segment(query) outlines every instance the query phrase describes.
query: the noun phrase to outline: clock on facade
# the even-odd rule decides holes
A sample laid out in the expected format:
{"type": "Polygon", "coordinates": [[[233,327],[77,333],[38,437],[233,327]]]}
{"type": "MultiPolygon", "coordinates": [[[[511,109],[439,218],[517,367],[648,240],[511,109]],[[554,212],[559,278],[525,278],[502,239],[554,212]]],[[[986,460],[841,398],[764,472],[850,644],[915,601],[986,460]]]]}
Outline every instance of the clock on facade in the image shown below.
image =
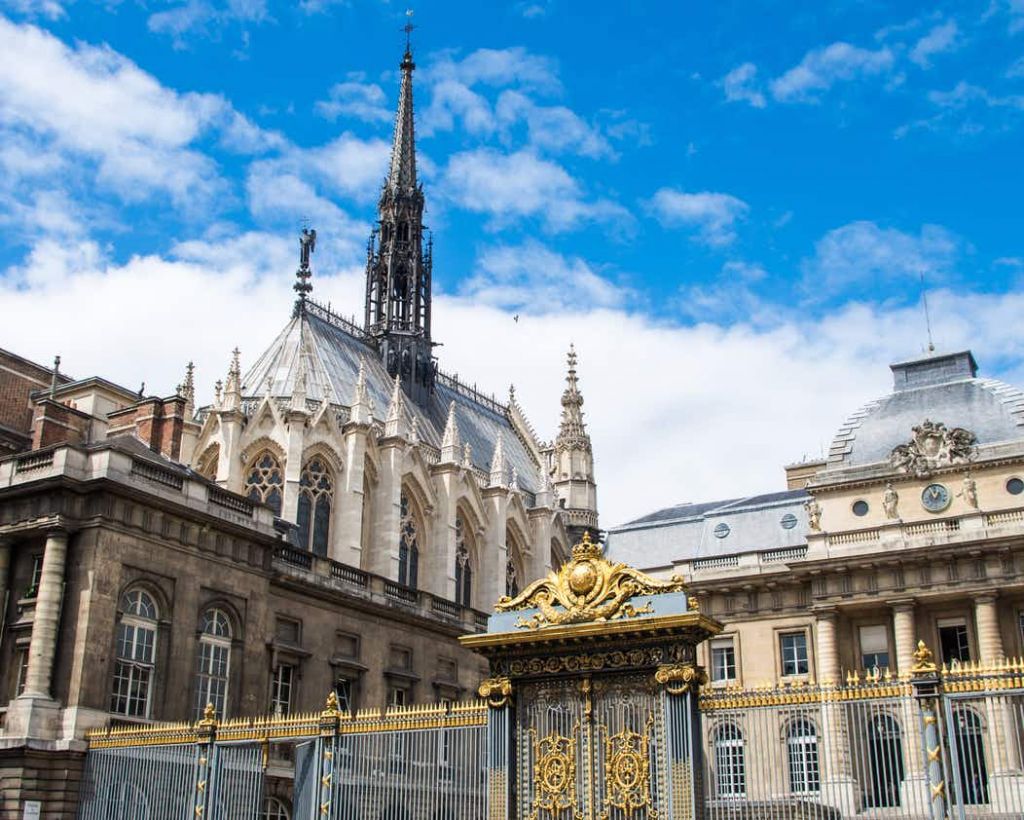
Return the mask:
{"type": "Polygon", "coordinates": [[[935,513],[945,510],[951,504],[951,495],[947,487],[942,484],[934,483],[925,487],[922,493],[922,504],[926,510],[935,513]]]}

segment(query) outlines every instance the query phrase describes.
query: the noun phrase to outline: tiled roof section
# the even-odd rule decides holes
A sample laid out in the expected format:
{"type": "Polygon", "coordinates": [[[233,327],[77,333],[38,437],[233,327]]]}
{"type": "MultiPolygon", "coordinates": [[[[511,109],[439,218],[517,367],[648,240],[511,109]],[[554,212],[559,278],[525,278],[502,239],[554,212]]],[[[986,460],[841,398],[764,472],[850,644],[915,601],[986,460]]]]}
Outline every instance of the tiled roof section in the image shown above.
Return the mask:
{"type": "Polygon", "coordinates": [[[656,512],[611,530],[608,537],[608,553],[610,558],[644,569],[671,567],[675,562],[806,545],[807,521],[803,504],[809,496],[801,489],[712,502],[679,505],[656,512]],[[790,516],[796,519],[794,527],[783,526],[783,519],[790,516]]]}
{"type": "MultiPolygon", "coordinates": [[[[347,409],[353,401],[361,359],[365,362],[367,392],[374,405],[374,417],[383,420],[394,384],[374,348],[354,335],[342,323],[334,323],[326,317],[308,311],[292,319],[243,377],[243,398],[261,398],[269,390],[273,398],[290,398],[300,370],[305,368],[305,390],[309,401],[324,401],[347,409]]],[[[520,488],[531,494],[538,492],[538,466],[509,421],[507,408],[499,403],[484,399],[452,378],[438,378],[435,393],[423,407],[407,399],[406,407],[418,420],[420,439],[432,448],[439,449],[450,402],[456,403],[456,418],[462,440],[470,444],[473,464],[481,471],[488,473],[497,437],[501,436],[510,479],[512,466],[517,470],[520,488]]]]}
{"type": "Polygon", "coordinates": [[[829,449],[828,465],[830,469],[871,464],[886,461],[894,447],[909,442],[913,434],[912,428],[927,419],[945,424],[948,428],[963,427],[976,435],[979,446],[1024,439],[1024,393],[1017,388],[998,380],[978,378],[961,378],[951,381],[898,390],[859,409],[841,426],[829,449]]]}

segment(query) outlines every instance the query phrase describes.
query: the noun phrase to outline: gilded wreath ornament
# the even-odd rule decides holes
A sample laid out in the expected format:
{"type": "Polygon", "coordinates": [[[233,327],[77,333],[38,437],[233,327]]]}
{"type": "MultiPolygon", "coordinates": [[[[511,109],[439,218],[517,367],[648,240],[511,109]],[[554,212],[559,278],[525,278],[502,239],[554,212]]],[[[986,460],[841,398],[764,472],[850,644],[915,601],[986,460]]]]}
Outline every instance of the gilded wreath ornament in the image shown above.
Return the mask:
{"type": "Polygon", "coordinates": [[[636,596],[685,591],[684,581],[677,575],[666,581],[657,580],[623,563],[613,563],[603,556],[600,544],[592,542],[589,532],[584,532],[583,539],[572,548],[572,559],[557,571],[531,584],[515,597],[503,596],[495,607],[500,612],[537,608],[539,612],[527,618],[518,618],[516,628],[539,629],[547,626],[603,621],[637,617],[655,612],[650,602],[642,606],[636,606],[629,601],[636,596]]]}

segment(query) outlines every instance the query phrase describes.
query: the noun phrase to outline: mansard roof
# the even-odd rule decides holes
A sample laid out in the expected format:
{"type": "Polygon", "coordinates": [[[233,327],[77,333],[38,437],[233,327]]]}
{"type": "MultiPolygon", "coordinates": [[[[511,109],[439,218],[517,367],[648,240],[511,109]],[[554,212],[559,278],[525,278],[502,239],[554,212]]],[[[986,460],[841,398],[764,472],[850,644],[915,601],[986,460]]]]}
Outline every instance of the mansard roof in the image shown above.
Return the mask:
{"type": "Polygon", "coordinates": [[[833,439],[828,456],[828,469],[855,467],[887,461],[894,447],[907,443],[913,433],[912,428],[926,420],[943,423],[948,428],[961,427],[975,434],[979,446],[1015,441],[1024,439],[1024,392],[998,380],[977,377],[977,366],[970,350],[937,355],[891,365],[894,378],[894,391],[861,407],[848,417],[833,439]]]}
{"type": "MultiPolygon", "coordinates": [[[[374,405],[374,418],[384,421],[394,384],[372,343],[361,329],[313,303],[307,303],[306,309],[293,318],[242,378],[242,399],[260,399],[269,392],[274,399],[291,399],[300,373],[304,371],[304,388],[308,403],[325,401],[343,411],[351,407],[361,362],[365,369],[367,392],[374,405]]],[[[504,479],[509,482],[513,466],[517,470],[520,488],[531,494],[538,493],[538,466],[510,421],[508,407],[484,396],[450,377],[440,375],[428,400],[420,406],[407,397],[406,410],[417,419],[420,440],[429,447],[439,451],[450,404],[454,402],[461,441],[470,444],[473,466],[488,475],[497,439],[501,437],[508,473],[504,479]]]]}
{"type": "Polygon", "coordinates": [[[802,489],[718,501],[681,504],[661,510],[615,528],[609,532],[607,550],[609,558],[645,568],[670,567],[675,562],[802,546],[806,543],[808,525],[804,503],[810,496],[802,489]]]}

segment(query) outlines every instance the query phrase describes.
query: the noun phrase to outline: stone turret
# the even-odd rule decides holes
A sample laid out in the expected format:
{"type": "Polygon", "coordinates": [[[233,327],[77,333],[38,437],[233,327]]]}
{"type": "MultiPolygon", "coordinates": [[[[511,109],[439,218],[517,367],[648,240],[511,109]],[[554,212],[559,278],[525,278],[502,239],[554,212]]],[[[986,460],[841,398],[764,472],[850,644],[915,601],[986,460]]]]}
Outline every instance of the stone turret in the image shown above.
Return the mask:
{"type": "Polygon", "coordinates": [[[568,357],[567,385],[561,399],[562,413],[560,428],[554,444],[552,459],[553,463],[552,482],[559,500],[559,506],[567,512],[567,528],[573,541],[579,540],[586,529],[597,534],[598,524],[596,485],[594,478],[592,445],[585,426],[582,408],[584,400],[579,388],[577,373],[577,356],[574,346],[570,346],[568,357]]]}

